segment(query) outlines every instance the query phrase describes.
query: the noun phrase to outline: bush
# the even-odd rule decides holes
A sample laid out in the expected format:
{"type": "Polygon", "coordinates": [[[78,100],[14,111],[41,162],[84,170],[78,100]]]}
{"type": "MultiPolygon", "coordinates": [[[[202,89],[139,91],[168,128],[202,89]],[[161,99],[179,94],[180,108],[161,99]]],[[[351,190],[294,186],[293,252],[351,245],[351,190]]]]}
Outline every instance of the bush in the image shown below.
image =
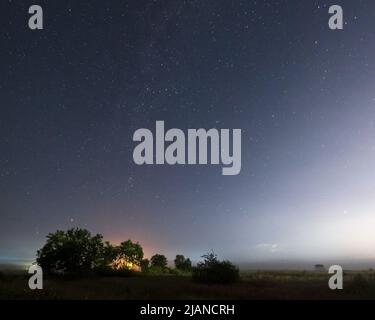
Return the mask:
{"type": "Polygon", "coordinates": [[[174,268],[170,268],[169,270],[169,274],[177,276],[186,276],[191,274],[190,272],[181,270],[182,269],[174,268]]]}
{"type": "Polygon", "coordinates": [[[150,266],[147,272],[147,273],[151,275],[163,275],[168,272],[169,269],[166,267],[154,266],[150,266]]]}
{"type": "Polygon", "coordinates": [[[213,284],[226,284],[233,283],[239,280],[239,269],[235,266],[229,261],[219,261],[213,252],[203,256],[204,262],[198,263],[197,267],[193,267],[192,277],[194,281],[202,283],[213,284]]]}

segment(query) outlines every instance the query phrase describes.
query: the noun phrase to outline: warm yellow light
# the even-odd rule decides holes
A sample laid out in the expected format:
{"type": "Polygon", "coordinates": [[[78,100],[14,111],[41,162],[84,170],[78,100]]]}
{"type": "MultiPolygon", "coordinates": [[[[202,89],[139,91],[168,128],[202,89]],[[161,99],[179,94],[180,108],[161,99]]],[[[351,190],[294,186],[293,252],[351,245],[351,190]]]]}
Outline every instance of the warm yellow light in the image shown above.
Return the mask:
{"type": "Polygon", "coordinates": [[[124,269],[134,270],[139,271],[141,267],[134,263],[129,261],[126,257],[122,256],[118,256],[118,257],[114,259],[110,265],[112,268],[117,270],[124,269]]]}

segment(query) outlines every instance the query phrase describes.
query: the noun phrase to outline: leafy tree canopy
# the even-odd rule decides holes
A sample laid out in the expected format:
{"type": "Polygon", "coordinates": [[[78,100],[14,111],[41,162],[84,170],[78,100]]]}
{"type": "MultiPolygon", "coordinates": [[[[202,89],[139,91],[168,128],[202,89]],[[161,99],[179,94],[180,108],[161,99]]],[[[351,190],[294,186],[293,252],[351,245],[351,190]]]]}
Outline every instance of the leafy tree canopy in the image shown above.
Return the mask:
{"type": "Polygon", "coordinates": [[[164,255],[158,254],[156,254],[151,257],[151,267],[167,268],[167,259],[164,255]]]}
{"type": "Polygon", "coordinates": [[[78,228],[74,228],[66,231],[58,231],[48,234],[46,244],[37,253],[37,263],[42,267],[45,272],[56,272],[67,273],[86,272],[92,269],[96,266],[100,264],[101,256],[104,247],[102,235],[98,234],[94,236],[87,230],[78,228]]]}
{"type": "Polygon", "coordinates": [[[144,255],[143,250],[141,246],[138,242],[134,243],[130,240],[129,240],[122,242],[118,247],[118,254],[124,257],[130,262],[139,265],[141,265],[142,260],[144,255]]]}

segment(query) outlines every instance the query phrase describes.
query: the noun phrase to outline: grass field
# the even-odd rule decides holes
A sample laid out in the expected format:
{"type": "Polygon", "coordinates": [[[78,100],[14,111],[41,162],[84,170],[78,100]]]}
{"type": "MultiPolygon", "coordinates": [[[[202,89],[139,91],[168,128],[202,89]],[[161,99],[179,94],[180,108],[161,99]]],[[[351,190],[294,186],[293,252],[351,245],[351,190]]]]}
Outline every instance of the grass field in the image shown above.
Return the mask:
{"type": "Polygon", "coordinates": [[[28,277],[24,273],[0,274],[0,299],[144,299],[294,299],[375,299],[375,273],[371,271],[355,272],[345,272],[344,277],[344,289],[332,291],[328,287],[328,281],[329,275],[325,273],[302,271],[250,271],[241,273],[241,282],[229,285],[207,285],[194,283],[189,276],[148,276],[140,275],[129,277],[95,277],[78,279],[45,278],[44,283],[44,290],[31,291],[28,287],[28,277]]]}

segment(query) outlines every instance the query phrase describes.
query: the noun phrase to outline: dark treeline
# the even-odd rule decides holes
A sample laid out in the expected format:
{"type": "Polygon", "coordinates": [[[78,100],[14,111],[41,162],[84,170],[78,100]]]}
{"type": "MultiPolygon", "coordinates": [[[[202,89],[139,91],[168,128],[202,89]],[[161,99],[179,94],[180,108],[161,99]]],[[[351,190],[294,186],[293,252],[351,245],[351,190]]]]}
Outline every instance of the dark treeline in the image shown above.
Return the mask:
{"type": "Polygon", "coordinates": [[[218,260],[216,255],[212,252],[202,256],[204,260],[193,267],[190,259],[181,254],[177,254],[174,260],[174,268],[168,267],[168,260],[163,254],[155,254],[149,259],[144,258],[143,248],[139,243],[128,240],[122,242],[118,245],[114,245],[107,241],[104,241],[101,234],[92,235],[87,229],[74,228],[66,231],[59,230],[53,233],[48,234],[46,243],[37,253],[36,263],[41,266],[46,274],[70,275],[81,276],[89,274],[104,276],[127,276],[139,274],[152,275],[166,274],[191,276],[194,281],[206,283],[229,283],[239,280],[239,270],[231,262],[218,260]]]}

